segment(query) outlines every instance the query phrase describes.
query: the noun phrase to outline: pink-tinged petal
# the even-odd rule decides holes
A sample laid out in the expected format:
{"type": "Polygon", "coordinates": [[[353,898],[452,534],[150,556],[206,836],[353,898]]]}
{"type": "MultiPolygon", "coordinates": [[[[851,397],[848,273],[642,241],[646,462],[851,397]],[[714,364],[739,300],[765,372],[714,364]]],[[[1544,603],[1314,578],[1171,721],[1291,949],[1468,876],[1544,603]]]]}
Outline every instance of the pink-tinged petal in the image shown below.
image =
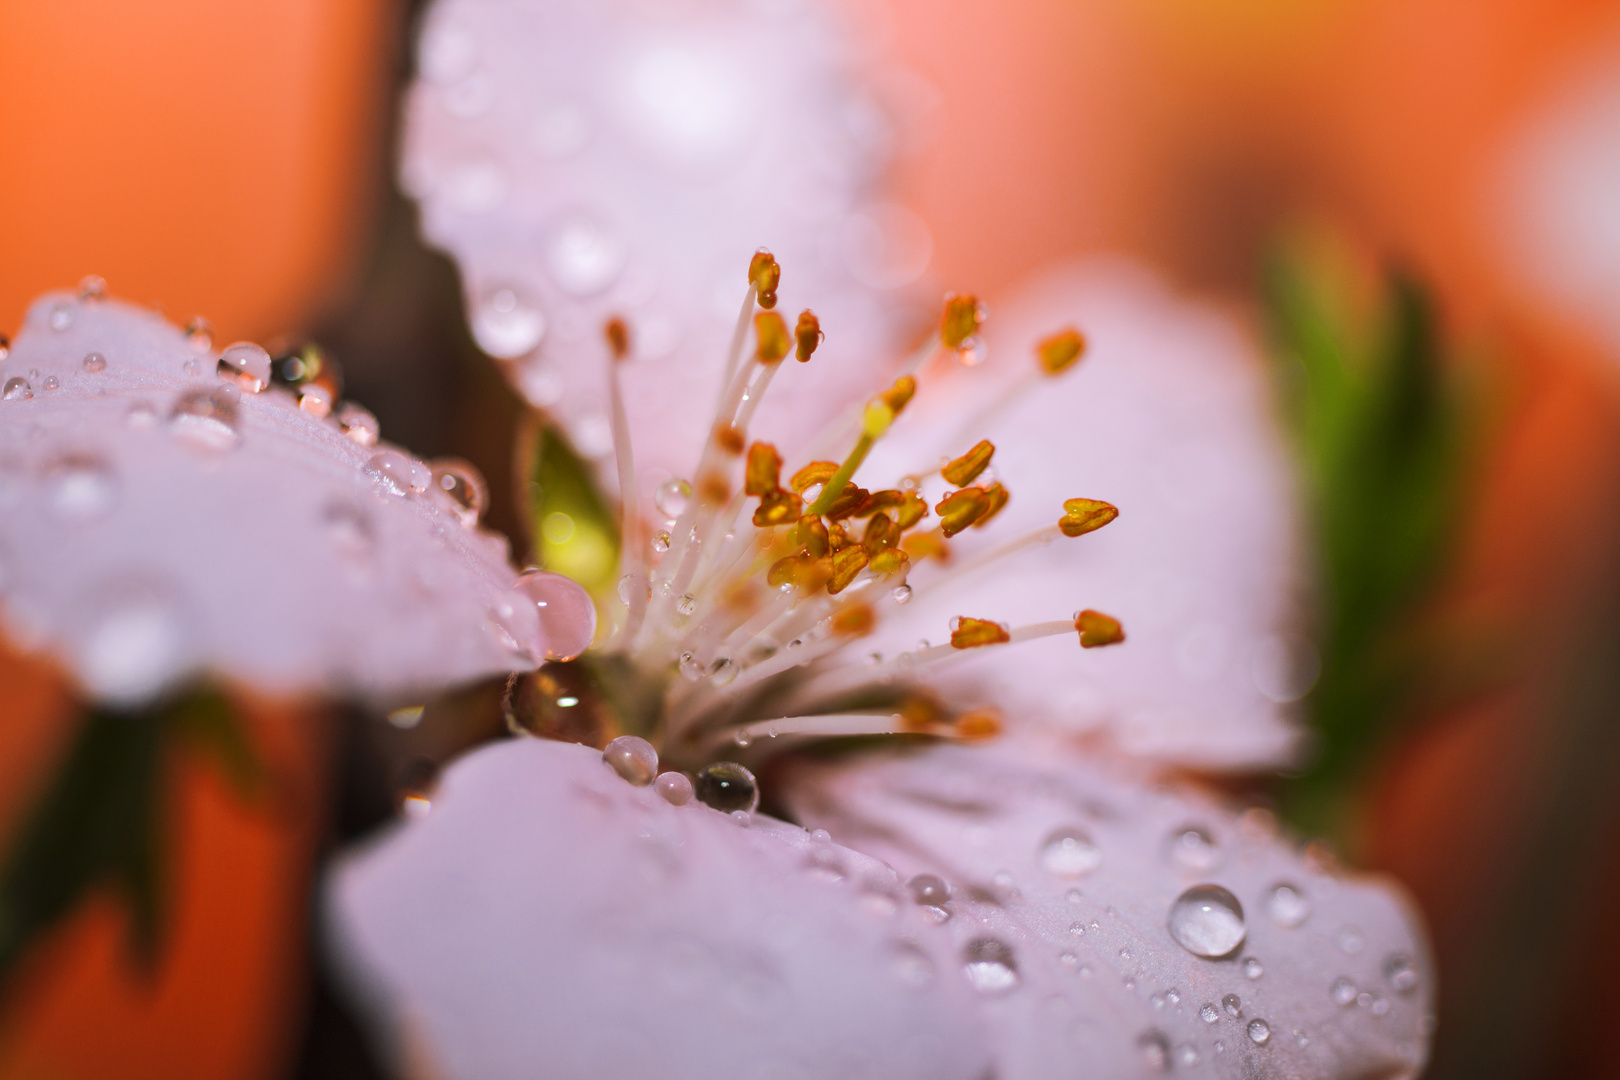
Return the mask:
{"type": "Polygon", "coordinates": [[[1082,651],[1074,634],[979,651],[917,673],[919,680],[957,701],[997,706],[1011,719],[1051,721],[1071,730],[1104,731],[1131,753],[1202,767],[1245,767],[1286,761],[1298,739],[1284,703],[1307,688],[1314,657],[1294,622],[1300,586],[1291,476],[1270,413],[1265,372],[1254,341],[1227,315],[1176,296],[1146,272],[1125,263],[1093,262],[1053,271],[996,308],[990,327],[990,358],[980,367],[925,380],[916,400],[859,475],[872,488],[910,470],[932,475],[926,492],[943,491],[937,463],[988,437],[995,444],[992,472],[1012,494],[1009,504],[987,528],[966,530],[953,541],[956,566],[1060,519],[1066,498],[1105,500],[1118,508],[1119,518],[1096,532],[1054,541],[958,578],[929,561],[911,572],[912,598],[904,608],[888,608],[875,648],[889,656],[914,647],[916,640],[948,641],[951,616],[964,615],[1018,625],[1073,618],[1080,609],[1097,609],[1123,622],[1124,644],[1082,651]],[[1034,343],[1069,325],[1083,330],[1090,347],[1076,369],[1042,382],[1016,404],[975,424],[970,419],[1035,368],[1034,343]]]}
{"type": "MultiPolygon", "coordinates": [[[[0,380],[13,388],[0,403],[0,604],[8,638],[58,656],[92,695],[117,704],[136,704],[193,675],[208,673],[275,694],[317,691],[355,692],[391,700],[534,663],[548,651],[534,599],[517,589],[503,538],[475,527],[476,516],[436,487],[434,470],[399,449],[376,441],[375,421],[341,408],[330,418],[306,412],[285,388],[251,389],[269,378],[269,357],[255,347],[226,349],[243,369],[234,380],[215,374],[221,354],[200,334],[187,335],[152,312],[119,302],[52,293],[36,303],[0,368],[0,380]]],[[[577,641],[579,628],[568,625],[550,635],[577,641]]]]}
{"type": "Polygon", "coordinates": [[[992,1035],[998,1080],[1129,1077],[1160,1071],[1238,1078],[1416,1076],[1426,1058],[1434,988],[1425,940],[1403,895],[1388,881],[1342,876],[1312,864],[1278,838],[1272,818],[1260,810],[1236,816],[1192,789],[1153,782],[1138,766],[1079,758],[1055,748],[1041,758],[999,749],[938,746],[915,754],[800,765],[783,788],[801,819],[910,876],[931,873],[949,885],[951,918],[943,924],[967,963],[1001,962],[971,970],[992,1035]],[[1234,921],[1217,889],[1230,893],[1242,918],[1234,921]],[[1200,889],[1173,915],[1179,897],[1200,889]]]}
{"type": "Polygon", "coordinates": [[[651,492],[666,478],[689,476],[710,429],[728,347],[747,288],[749,259],[761,245],[775,253],[782,267],[779,310],[792,323],[804,307],[817,312],[828,338],[808,366],[789,361],[752,427],[759,437],[795,443],[844,401],[864,393],[872,366],[892,360],[895,290],[923,271],[932,247],[925,226],[904,208],[874,201],[872,187],[893,133],[874,101],[854,88],[850,44],[819,5],[761,5],[744,0],[672,6],[612,0],[584,4],[552,0],[438,0],[428,12],[418,50],[420,77],[407,99],[402,181],[421,205],[423,233],[461,266],[473,335],[488,353],[505,360],[516,387],[565,427],[578,450],[601,463],[600,481],[615,488],[604,322],[615,315],[627,320],[631,344],[623,376],[640,489],[652,512],[651,492]]]}
{"type": "Polygon", "coordinates": [[[867,858],[758,814],[746,825],[698,803],[674,807],[655,788],[625,782],[593,750],[570,744],[524,739],[481,749],[451,767],[432,798],[432,810],[340,863],[329,884],[328,917],[341,954],[387,1025],[405,1023],[446,1080],[633,1077],[870,1077],[876,1080],[981,1080],[989,1065],[970,993],[938,947],[946,942],[902,895],[892,871],[867,858]]]}

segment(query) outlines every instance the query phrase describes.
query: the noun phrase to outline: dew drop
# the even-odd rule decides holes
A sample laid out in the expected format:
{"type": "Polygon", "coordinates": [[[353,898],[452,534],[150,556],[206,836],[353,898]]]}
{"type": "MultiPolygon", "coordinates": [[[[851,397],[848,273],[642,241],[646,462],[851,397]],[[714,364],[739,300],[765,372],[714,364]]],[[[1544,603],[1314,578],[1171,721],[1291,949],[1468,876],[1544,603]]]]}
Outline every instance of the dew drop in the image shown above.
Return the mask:
{"type": "Polygon", "coordinates": [[[725,687],[735,680],[739,673],[739,666],[729,657],[719,657],[711,665],[709,673],[709,679],[716,687],[725,687]]]}
{"type": "Polygon", "coordinates": [[[896,604],[903,605],[909,603],[912,597],[912,588],[908,585],[902,584],[891,590],[891,596],[896,604]]]}
{"type": "Polygon", "coordinates": [[[241,439],[238,423],[238,408],[239,392],[231,385],[218,385],[211,387],[197,387],[181,392],[169,412],[169,425],[176,436],[191,444],[213,450],[229,450],[238,445],[241,439]]]}
{"type": "Polygon", "coordinates": [[[1269,1026],[1264,1020],[1256,1018],[1250,1021],[1246,1029],[1247,1036],[1255,1045],[1265,1045],[1269,1040],[1271,1034],[1269,1026]]]}
{"type": "Polygon", "coordinates": [[[538,347],[545,336],[547,325],[544,315],[521,291],[502,285],[482,294],[474,303],[471,325],[476,342],[485,353],[500,359],[515,359],[528,355],[538,347]]]}
{"type": "Polygon", "coordinates": [[[923,873],[913,876],[906,884],[915,903],[922,906],[935,907],[943,907],[950,897],[950,888],[943,879],[933,874],[923,873]]]}
{"type": "Polygon", "coordinates": [[[671,536],[669,532],[664,530],[659,530],[653,534],[652,541],[652,547],[657,552],[664,552],[668,550],[671,544],[671,536]]]}
{"type": "Polygon", "coordinates": [[[380,436],[380,426],[376,418],[370,411],[355,403],[349,402],[339,408],[336,418],[340,429],[345,436],[360,446],[369,447],[376,444],[380,436]]]}
{"type": "Polygon", "coordinates": [[[533,601],[524,593],[514,589],[501,593],[494,601],[489,610],[490,624],[500,645],[516,655],[533,656],[539,652],[540,632],[538,613],[533,601]]]}
{"type": "Polygon", "coordinates": [[[636,573],[630,573],[620,578],[616,590],[619,600],[627,607],[633,606],[637,601],[644,602],[650,600],[651,594],[650,582],[643,575],[636,573]]]}
{"type": "Polygon", "coordinates": [[[1206,1003],[1200,1007],[1199,1014],[1201,1020],[1207,1024],[1212,1024],[1218,1021],[1220,1013],[1213,1003],[1206,1003]]]}
{"type": "Polygon", "coordinates": [[[106,367],[106,358],[101,354],[94,351],[85,355],[82,360],[82,367],[84,371],[94,374],[104,371],[106,367]]]}
{"type": "Polygon", "coordinates": [[[1166,1036],[1157,1031],[1148,1031],[1138,1037],[1136,1044],[1144,1064],[1150,1071],[1161,1072],[1169,1071],[1172,1063],[1170,1045],[1166,1036]]]}
{"type": "Polygon", "coordinates": [[[1074,971],[1078,970],[1080,963],[1078,955],[1072,952],[1065,951],[1060,954],[1058,959],[1061,966],[1070,971],[1074,971]]]}
{"type": "Polygon", "coordinates": [[[201,355],[210,352],[212,348],[212,327],[206,320],[200,317],[195,317],[187,323],[184,333],[188,345],[192,352],[201,355]]]}
{"type": "Polygon", "coordinates": [[[333,402],[333,394],[329,388],[319,383],[310,382],[300,385],[297,389],[299,410],[322,420],[330,414],[333,402]]]}
{"type": "Polygon", "coordinates": [[[49,324],[54,331],[65,331],[73,325],[75,317],[74,307],[70,304],[63,303],[55,306],[52,310],[49,317],[49,324]]]}
{"type": "Polygon", "coordinates": [[[654,502],[660,513],[670,520],[675,520],[687,509],[691,494],[691,486],[686,480],[679,478],[669,478],[660,483],[654,490],[654,502]]]}
{"type": "Polygon", "coordinates": [[[126,419],[131,427],[142,428],[148,428],[154,426],[158,418],[158,411],[150,402],[138,401],[131,404],[126,414],[126,419]]]}
{"type": "Polygon", "coordinates": [[[1264,970],[1262,963],[1258,958],[1252,957],[1248,957],[1243,961],[1242,968],[1244,975],[1251,980],[1257,980],[1262,977],[1264,970]]]}
{"type": "Polygon", "coordinates": [[[118,483],[109,466],[98,458],[83,456],[68,456],[55,461],[44,469],[46,500],[52,515],[63,521],[84,522],[105,518],[113,511],[118,499],[118,483]]]}
{"type": "Polygon", "coordinates": [[[1175,1050],[1175,1060],[1181,1067],[1194,1067],[1200,1062],[1200,1056],[1196,1048],[1189,1044],[1182,1044],[1175,1050]]]}
{"type": "Polygon", "coordinates": [[[676,606],[677,612],[683,616],[690,616],[695,612],[697,604],[695,597],[690,594],[684,594],[677,601],[676,606]]]}
{"type": "Polygon", "coordinates": [[[1020,980],[1014,955],[1010,947],[998,939],[987,937],[972,940],[964,951],[964,970],[971,985],[981,993],[996,994],[1008,992],[1015,988],[1020,980]]]}
{"type": "Polygon", "coordinates": [[[1310,1039],[1307,1033],[1301,1029],[1294,1029],[1293,1034],[1299,1047],[1303,1048],[1309,1045],[1310,1039]]]}
{"type": "Polygon", "coordinates": [[[1371,995],[1370,1011],[1376,1016],[1382,1016],[1388,1013],[1390,1006],[1389,1001],[1381,995],[1377,994],[1371,995]]]}
{"type": "Polygon", "coordinates": [[[216,370],[219,376],[232,382],[245,392],[255,394],[263,391],[269,384],[271,377],[271,357],[265,349],[251,342],[237,342],[225,348],[219,359],[216,370]]]}
{"type": "Polygon", "coordinates": [[[1171,934],[1180,945],[1195,955],[1213,959],[1228,956],[1244,942],[1246,931],[1241,904],[1231,892],[1217,885],[1205,884],[1189,888],[1179,896],[1170,909],[1168,923],[1171,934]]]}
{"type": "Polygon", "coordinates": [[[752,824],[752,815],[750,811],[738,809],[730,812],[729,816],[734,823],[740,827],[746,828],[752,824]]]}
{"type": "Polygon", "coordinates": [[[60,383],[59,377],[53,374],[45,377],[43,381],[43,389],[47,391],[53,391],[59,389],[60,383]]]}
{"type": "Polygon", "coordinates": [[[1085,831],[1074,827],[1060,828],[1050,834],[1041,847],[1039,859],[1043,869],[1054,876],[1071,879],[1085,876],[1098,868],[1102,858],[1101,852],[1085,831]]]}
{"type": "Polygon", "coordinates": [[[32,390],[27,380],[20,376],[13,376],[5,381],[3,388],[0,388],[0,399],[8,401],[23,401],[30,400],[33,396],[32,390]]]}
{"type": "Polygon", "coordinates": [[[737,747],[741,748],[745,748],[750,745],[752,741],[752,737],[746,729],[739,729],[732,735],[732,740],[737,747]]]}
{"type": "Polygon", "coordinates": [[[1392,987],[1399,992],[1407,993],[1415,989],[1419,981],[1419,974],[1412,958],[1404,954],[1394,954],[1385,959],[1384,972],[1392,987]]]}
{"type": "Polygon", "coordinates": [[[1069,929],[1069,933],[1076,937],[1080,937],[1084,936],[1086,932],[1086,928],[1084,924],[1080,922],[1075,922],[1070,925],[1069,929]]]}
{"type": "Polygon", "coordinates": [[[514,587],[528,597],[537,611],[545,658],[551,660],[572,660],[584,651],[594,638],[597,620],[595,606],[588,592],[572,579],[560,574],[536,570],[519,575],[514,587]]]}
{"type": "Polygon", "coordinates": [[[658,756],[656,749],[647,741],[636,736],[627,735],[618,737],[609,742],[602,752],[602,759],[622,778],[635,786],[645,786],[654,782],[657,776],[658,756]]]}
{"type": "Polygon", "coordinates": [[[757,808],[759,795],[756,779],[748,769],[734,762],[719,762],[707,766],[696,775],[695,796],[704,804],[723,812],[746,811],[750,812],[757,808]]]}
{"type": "Polygon", "coordinates": [[[198,359],[187,359],[182,365],[182,369],[185,374],[192,377],[196,377],[201,375],[203,370],[202,365],[198,359]]]}
{"type": "Polygon", "coordinates": [[[105,299],[107,290],[106,280],[97,275],[88,275],[79,282],[78,296],[81,301],[90,302],[95,302],[105,299]]]}
{"type": "Polygon", "coordinates": [[[1186,827],[1172,833],[1167,846],[1168,856],[1173,863],[1184,870],[1199,873],[1208,873],[1217,868],[1222,860],[1220,849],[1208,832],[1199,827],[1186,827]]]}
{"type": "Polygon", "coordinates": [[[656,792],[673,806],[682,806],[691,802],[694,797],[694,788],[691,778],[681,771],[666,771],[657,776],[654,784],[656,792]]]}
{"type": "Polygon", "coordinates": [[[1302,924],[1310,913],[1310,903],[1301,890],[1291,884],[1279,884],[1273,888],[1267,899],[1267,909],[1271,918],[1276,924],[1285,928],[1294,928],[1302,924]]]}
{"type": "Polygon", "coordinates": [[[1221,1007],[1226,1014],[1233,1018],[1240,1018],[1242,1014],[1242,1008],[1241,999],[1235,994],[1227,994],[1221,998],[1221,1007]]]}
{"type": "Polygon", "coordinates": [[[396,450],[384,449],[373,455],[365,465],[365,472],[383,491],[395,496],[403,496],[409,493],[421,493],[427,490],[432,478],[430,470],[420,462],[396,450]]]}
{"type": "Polygon", "coordinates": [[[1364,944],[1363,938],[1358,928],[1347,926],[1340,930],[1337,941],[1340,949],[1347,955],[1356,955],[1362,951],[1364,944]]]}
{"type": "Polygon", "coordinates": [[[1354,1002],[1358,994],[1358,990],[1355,984],[1348,978],[1340,977],[1333,982],[1330,988],[1330,994],[1334,1002],[1342,1006],[1348,1006],[1354,1002]]]}

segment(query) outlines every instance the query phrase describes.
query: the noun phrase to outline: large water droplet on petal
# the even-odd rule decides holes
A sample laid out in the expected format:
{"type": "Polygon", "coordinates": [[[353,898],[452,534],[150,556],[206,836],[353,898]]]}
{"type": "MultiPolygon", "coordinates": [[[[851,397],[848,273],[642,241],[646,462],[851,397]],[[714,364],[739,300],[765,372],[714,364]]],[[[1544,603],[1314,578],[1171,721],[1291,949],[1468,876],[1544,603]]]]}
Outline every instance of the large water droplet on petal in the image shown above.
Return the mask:
{"type": "Polygon", "coordinates": [[[1167,857],[1178,867],[1194,873],[1209,873],[1216,869],[1222,861],[1220,848],[1206,830],[1190,826],[1174,831],[1167,842],[1167,857]]]}
{"type": "Polygon", "coordinates": [[[658,775],[655,781],[655,790],[669,803],[676,806],[681,806],[691,802],[695,795],[694,786],[691,779],[685,773],[676,771],[667,771],[658,775]]]}
{"type": "Polygon", "coordinates": [[[475,339],[483,352],[500,359],[517,359],[534,351],[543,340],[547,327],[544,315],[524,292],[509,286],[498,286],[483,293],[474,301],[471,324],[475,339]]]}
{"type": "Polygon", "coordinates": [[[490,622],[501,645],[515,654],[538,658],[540,631],[538,611],[527,594],[514,589],[500,594],[493,603],[489,611],[490,622]]]}
{"type": "Polygon", "coordinates": [[[707,766],[697,774],[695,792],[698,799],[707,805],[723,812],[745,811],[750,813],[757,808],[759,797],[758,787],[754,775],[742,765],[732,762],[719,762],[707,766]]]}
{"type": "Polygon", "coordinates": [[[488,487],[482,476],[470,463],[457,459],[440,459],[429,463],[432,476],[432,487],[456,516],[463,526],[470,528],[476,525],[488,504],[488,487]]]}
{"type": "Polygon", "coordinates": [[[239,392],[232,385],[218,385],[213,387],[197,387],[181,392],[170,410],[169,423],[176,436],[191,444],[211,450],[230,450],[242,441],[237,419],[239,392]]]}
{"type": "Polygon", "coordinates": [[[1257,1018],[1250,1021],[1246,1029],[1248,1038],[1257,1045],[1265,1045],[1270,1039],[1270,1028],[1266,1021],[1257,1018]]]}
{"type": "Polygon", "coordinates": [[[234,383],[242,390],[249,393],[259,393],[268,386],[271,378],[271,357],[265,349],[251,342],[238,342],[227,347],[221,354],[217,367],[218,374],[234,383]]]}
{"type": "Polygon", "coordinates": [[[384,449],[373,455],[366,464],[365,471],[381,489],[392,495],[403,496],[409,492],[419,494],[427,490],[432,478],[426,466],[407,455],[391,449],[384,449]]]}
{"type": "Polygon", "coordinates": [[[5,381],[3,388],[0,388],[0,399],[8,401],[24,401],[32,399],[33,395],[31,387],[27,379],[20,376],[13,376],[5,381]]]}
{"type": "Polygon", "coordinates": [[[595,605],[587,591],[573,580],[562,575],[543,571],[532,571],[519,576],[515,587],[530,598],[538,614],[545,658],[553,660],[569,660],[584,652],[594,638],[597,622],[595,605]]]}
{"type": "Polygon", "coordinates": [[[637,786],[645,786],[652,783],[657,775],[658,756],[656,749],[644,739],[630,735],[618,737],[609,742],[602,752],[603,759],[620,777],[637,786]]]}
{"type": "Polygon", "coordinates": [[[964,951],[964,971],[972,986],[982,993],[995,994],[1008,992],[1015,988],[1020,980],[1013,951],[1007,944],[995,938],[983,937],[971,941],[964,951]]]}
{"type": "Polygon", "coordinates": [[[1137,1038],[1137,1046],[1143,1062],[1150,1071],[1167,1072],[1171,1066],[1170,1044],[1166,1036],[1157,1031],[1148,1031],[1137,1038]]]}
{"type": "Polygon", "coordinates": [[[1279,884],[1273,888],[1267,899],[1267,909],[1270,916],[1277,925],[1287,928],[1297,927],[1305,921],[1310,912],[1310,903],[1301,890],[1291,884],[1279,884]]]}
{"type": "Polygon", "coordinates": [[[676,477],[672,477],[660,483],[654,490],[654,502],[660,513],[672,520],[678,518],[688,506],[692,488],[686,480],[676,477]]]}
{"type": "Polygon", "coordinates": [[[65,521],[84,522],[107,517],[116,506],[118,497],[118,482],[110,467],[99,458],[74,455],[61,458],[47,466],[43,475],[47,504],[53,516],[65,521]]]}
{"type": "Polygon", "coordinates": [[[1218,885],[1205,884],[1186,889],[1173,904],[1169,912],[1168,925],[1172,938],[1194,955],[1211,959],[1227,956],[1239,948],[1247,935],[1241,904],[1231,892],[1218,885]]]}
{"type": "Polygon", "coordinates": [[[92,352],[85,355],[82,361],[82,369],[91,374],[103,372],[106,367],[106,361],[104,356],[97,352],[92,352]]]}
{"type": "Polygon", "coordinates": [[[1084,830],[1072,827],[1057,830],[1050,834],[1040,849],[1040,862],[1043,869],[1055,876],[1066,878],[1077,878],[1093,872],[1100,865],[1102,857],[1100,850],[1084,830]]]}
{"type": "Polygon", "coordinates": [[[380,436],[380,426],[374,415],[362,406],[349,401],[340,407],[336,418],[343,435],[359,445],[368,447],[376,444],[380,436]]]}
{"type": "Polygon", "coordinates": [[[916,903],[923,906],[942,907],[950,899],[950,891],[946,882],[936,875],[924,873],[913,876],[907,883],[907,887],[916,903]]]}

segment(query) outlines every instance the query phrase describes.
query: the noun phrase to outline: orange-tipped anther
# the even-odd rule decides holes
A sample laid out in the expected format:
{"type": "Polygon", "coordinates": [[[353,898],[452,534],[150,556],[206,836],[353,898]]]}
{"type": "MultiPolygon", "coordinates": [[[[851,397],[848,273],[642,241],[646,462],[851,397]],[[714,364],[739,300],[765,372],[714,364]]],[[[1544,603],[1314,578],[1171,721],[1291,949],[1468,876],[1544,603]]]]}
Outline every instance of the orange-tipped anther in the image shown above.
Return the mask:
{"type": "Polygon", "coordinates": [[[1005,507],[1011,495],[1000,482],[979,489],[984,492],[987,502],[986,509],[973,524],[973,528],[984,528],[1005,507]]]}
{"type": "Polygon", "coordinates": [[[1074,623],[1075,628],[1080,636],[1080,644],[1082,648],[1092,648],[1113,645],[1125,641],[1126,636],[1120,622],[1112,617],[1094,610],[1087,609],[1080,612],[1074,623]]]}
{"type": "Polygon", "coordinates": [[[897,547],[902,537],[901,531],[893,519],[883,512],[872,516],[864,533],[862,543],[870,555],[875,557],[881,551],[897,547]]]}
{"type": "Polygon", "coordinates": [[[897,548],[888,548],[878,552],[871,557],[869,568],[874,574],[886,577],[890,577],[897,574],[903,577],[909,569],[911,560],[906,552],[897,548]]]}
{"type": "Polygon", "coordinates": [[[868,490],[849,483],[823,512],[823,516],[829,521],[836,521],[849,518],[859,509],[870,496],[868,490]]]}
{"type": "Polygon", "coordinates": [[[999,714],[993,710],[987,709],[971,710],[959,716],[954,724],[956,734],[960,739],[977,741],[993,738],[1002,732],[1002,722],[999,714]]]}
{"type": "Polygon", "coordinates": [[[768,310],[774,308],[777,300],[776,291],[779,284],[781,271],[780,266],[769,251],[761,249],[751,259],[748,273],[750,285],[754,288],[760,306],[768,310]]]}
{"type": "Polygon", "coordinates": [[[630,338],[628,326],[622,318],[616,316],[609,319],[604,326],[604,336],[608,344],[613,360],[622,361],[628,357],[630,349],[630,338]]]}
{"type": "Polygon", "coordinates": [[[782,459],[773,444],[756,442],[749,446],[745,474],[745,494],[751,496],[764,496],[778,490],[782,459]]]}
{"type": "Polygon", "coordinates": [[[1005,643],[1010,640],[1010,633],[1004,626],[994,621],[963,616],[953,620],[950,644],[955,649],[967,649],[1005,643]]]}
{"type": "Polygon", "coordinates": [[[1087,347],[1086,338],[1076,329],[1071,327],[1041,341],[1036,347],[1037,359],[1042,372],[1048,375],[1060,374],[1076,364],[1083,356],[1087,347]]]}
{"type": "Polygon", "coordinates": [[[826,461],[814,461],[797,471],[790,479],[790,487],[802,495],[809,487],[819,484],[825,484],[839,469],[838,463],[826,461]]]}
{"type": "Polygon", "coordinates": [[[827,582],[827,593],[835,595],[849,586],[868,563],[869,557],[864,548],[858,545],[851,545],[833,553],[829,558],[830,572],[827,582]]]}
{"type": "Polygon", "coordinates": [[[803,502],[801,497],[787,490],[777,489],[764,494],[752,518],[752,523],[757,527],[770,527],[790,524],[799,518],[803,509],[803,502]]]}
{"type": "Polygon", "coordinates": [[[772,311],[765,311],[756,314],[754,318],[755,333],[757,342],[756,357],[761,364],[774,364],[780,362],[786,355],[792,344],[792,340],[785,322],[779,313],[772,311]]]}
{"type": "Polygon", "coordinates": [[[794,333],[796,344],[796,359],[801,363],[808,362],[825,336],[820,327],[819,321],[812,311],[805,309],[800,315],[794,333]]]}
{"type": "Polygon", "coordinates": [[[917,388],[917,380],[911,376],[903,376],[894,382],[890,389],[884,392],[881,396],[884,402],[897,418],[914,396],[917,388]]]}
{"type": "Polygon", "coordinates": [[[984,312],[976,296],[969,294],[965,295],[949,294],[945,299],[940,331],[941,342],[947,349],[960,350],[968,340],[977,334],[982,324],[984,312]]]}
{"type": "Polygon", "coordinates": [[[941,518],[941,530],[946,538],[952,537],[968,528],[983,516],[988,509],[990,501],[985,492],[978,488],[965,488],[949,493],[934,508],[941,518]]]}
{"type": "Polygon", "coordinates": [[[972,483],[988,466],[995,452],[995,446],[988,440],[981,440],[964,454],[941,468],[941,476],[954,487],[964,487],[972,483]]]}
{"type": "Polygon", "coordinates": [[[1101,528],[1118,517],[1118,509],[1110,503],[1095,500],[1078,498],[1064,501],[1064,514],[1058,523],[1060,530],[1065,537],[1077,537],[1101,528]]]}
{"type": "Polygon", "coordinates": [[[919,495],[914,492],[907,492],[898,510],[898,524],[902,530],[910,529],[928,515],[929,510],[926,501],[919,495]]]}
{"type": "Polygon", "coordinates": [[[876,625],[876,617],[871,607],[863,602],[854,601],[846,604],[831,617],[830,626],[833,632],[843,637],[860,637],[869,633],[876,625]]]}
{"type": "Polygon", "coordinates": [[[885,489],[870,493],[860,506],[851,516],[856,517],[865,517],[899,507],[903,505],[905,497],[903,493],[894,489],[885,489]]]}

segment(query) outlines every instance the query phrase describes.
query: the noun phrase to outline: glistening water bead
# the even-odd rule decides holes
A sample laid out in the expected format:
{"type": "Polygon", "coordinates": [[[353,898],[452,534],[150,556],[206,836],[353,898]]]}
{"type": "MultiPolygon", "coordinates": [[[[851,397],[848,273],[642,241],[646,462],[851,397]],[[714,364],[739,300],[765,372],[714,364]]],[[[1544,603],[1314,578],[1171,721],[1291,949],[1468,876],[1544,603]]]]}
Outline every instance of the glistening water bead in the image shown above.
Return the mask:
{"type": "Polygon", "coordinates": [[[1016,987],[1020,980],[1014,955],[1010,947],[998,939],[986,937],[976,939],[969,943],[964,952],[964,971],[974,988],[986,994],[1006,993],[1016,987]]]}
{"type": "Polygon", "coordinates": [[[1267,901],[1267,908],[1272,921],[1283,928],[1295,928],[1302,924],[1310,914],[1310,903],[1301,890],[1291,884],[1279,884],[1272,889],[1267,901]]]}
{"type": "Polygon", "coordinates": [[[620,736],[609,742],[602,752],[603,760],[622,778],[635,786],[646,786],[652,783],[657,775],[658,755],[655,748],[647,741],[635,736],[620,736]]]}
{"type": "Polygon", "coordinates": [[[1219,885],[1203,884],[1186,889],[1172,905],[1168,917],[1168,927],[1173,938],[1185,949],[1197,956],[1212,959],[1228,956],[1241,946],[1246,936],[1246,928],[1241,904],[1231,892],[1219,885]]]}
{"type": "Polygon", "coordinates": [[[726,813],[741,811],[752,812],[757,808],[759,797],[757,783],[753,774],[742,765],[732,762],[719,762],[707,766],[696,775],[695,796],[706,805],[726,813]]]}
{"type": "Polygon", "coordinates": [[[1063,828],[1050,833],[1040,849],[1040,864],[1045,871],[1057,877],[1073,879],[1087,875],[1099,867],[1102,857],[1101,852],[1085,831],[1077,828],[1063,828]]]}

